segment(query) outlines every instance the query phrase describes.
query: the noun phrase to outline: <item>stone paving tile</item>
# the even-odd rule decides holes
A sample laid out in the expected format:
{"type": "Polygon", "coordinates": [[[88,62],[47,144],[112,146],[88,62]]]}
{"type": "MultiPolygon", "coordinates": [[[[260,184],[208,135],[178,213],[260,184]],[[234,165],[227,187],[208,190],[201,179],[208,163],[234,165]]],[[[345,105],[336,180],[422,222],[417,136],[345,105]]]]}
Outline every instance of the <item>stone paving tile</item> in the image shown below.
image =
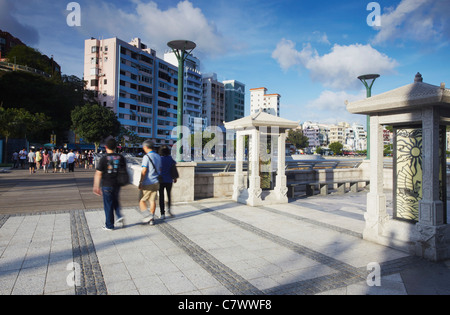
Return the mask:
{"type": "MultiPolygon", "coordinates": [[[[258,207],[253,208],[230,202],[210,202],[175,205],[176,217],[164,221],[158,220],[155,226],[141,225],[141,216],[135,207],[124,208],[125,226],[110,232],[100,229],[104,222],[104,214],[101,209],[52,212],[30,215],[0,215],[0,294],[46,294],[50,295],[99,294],[123,295],[200,294],[224,295],[279,294],[408,294],[408,287],[405,281],[412,275],[404,270],[419,270],[431,264],[401,252],[361,240],[361,194],[344,197],[312,198],[301,205],[299,201],[283,206],[258,207]],[[366,267],[369,262],[379,262],[382,269],[382,287],[369,287],[366,282],[368,272],[366,267]],[[322,203],[327,206],[321,210],[315,209],[322,203]],[[75,280],[75,287],[69,284],[70,280],[75,280]],[[341,204],[336,205],[336,200],[341,200],[341,204]]],[[[446,265],[437,265],[444,274],[450,270],[446,265]]],[[[435,292],[437,288],[429,288],[435,292]]]]}

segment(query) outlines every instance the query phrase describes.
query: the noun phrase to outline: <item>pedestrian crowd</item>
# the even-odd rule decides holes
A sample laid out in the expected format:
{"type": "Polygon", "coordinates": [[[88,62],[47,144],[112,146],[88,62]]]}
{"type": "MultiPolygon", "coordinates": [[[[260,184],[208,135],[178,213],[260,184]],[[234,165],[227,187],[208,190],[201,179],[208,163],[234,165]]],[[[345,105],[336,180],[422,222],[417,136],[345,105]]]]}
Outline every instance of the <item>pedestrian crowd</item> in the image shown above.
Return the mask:
{"type": "MultiPolygon", "coordinates": [[[[156,151],[154,143],[150,140],[146,140],[143,144],[143,150],[145,154],[142,160],[142,169],[138,188],[139,190],[139,206],[143,224],[155,225],[155,217],[157,197],[159,194],[160,219],[165,220],[166,209],[169,217],[173,216],[171,209],[171,195],[172,185],[177,182],[178,174],[176,164],[171,155],[171,150],[165,145],[159,148],[159,155],[156,151]],[[165,207],[165,193],[167,194],[168,200],[168,205],[167,210],[165,207]]],[[[102,157],[97,164],[93,187],[93,193],[103,197],[103,201],[105,214],[105,224],[102,229],[110,231],[114,230],[115,225],[124,225],[124,218],[121,213],[119,196],[121,187],[129,183],[128,177],[126,160],[121,154],[115,153],[117,144],[115,139],[112,138],[107,140],[105,145],[107,154],[102,157]]]]}
{"type": "Polygon", "coordinates": [[[45,173],[49,173],[50,169],[54,173],[63,173],[74,172],[75,168],[76,167],[88,169],[93,169],[95,159],[93,150],[87,151],[78,151],[63,149],[55,149],[51,150],[45,149],[35,149],[31,148],[29,152],[24,148],[18,152],[14,152],[12,157],[14,165],[13,168],[20,168],[24,169],[28,163],[28,166],[30,174],[34,174],[41,170],[45,173]]]}

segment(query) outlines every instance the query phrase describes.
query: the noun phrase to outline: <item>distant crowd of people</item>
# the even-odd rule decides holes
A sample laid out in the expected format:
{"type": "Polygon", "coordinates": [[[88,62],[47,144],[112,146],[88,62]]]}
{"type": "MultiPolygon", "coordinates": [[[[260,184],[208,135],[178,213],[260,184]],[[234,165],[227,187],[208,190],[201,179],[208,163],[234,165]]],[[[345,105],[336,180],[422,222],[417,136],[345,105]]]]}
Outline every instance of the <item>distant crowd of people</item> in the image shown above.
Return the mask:
{"type": "Polygon", "coordinates": [[[14,152],[12,157],[14,166],[12,167],[25,169],[27,164],[31,175],[42,169],[45,174],[51,172],[53,173],[61,173],[74,172],[75,168],[76,167],[88,169],[93,169],[95,159],[93,150],[85,151],[78,151],[63,149],[55,149],[51,150],[40,148],[42,149],[32,149],[28,152],[26,147],[18,152],[14,152]]]}

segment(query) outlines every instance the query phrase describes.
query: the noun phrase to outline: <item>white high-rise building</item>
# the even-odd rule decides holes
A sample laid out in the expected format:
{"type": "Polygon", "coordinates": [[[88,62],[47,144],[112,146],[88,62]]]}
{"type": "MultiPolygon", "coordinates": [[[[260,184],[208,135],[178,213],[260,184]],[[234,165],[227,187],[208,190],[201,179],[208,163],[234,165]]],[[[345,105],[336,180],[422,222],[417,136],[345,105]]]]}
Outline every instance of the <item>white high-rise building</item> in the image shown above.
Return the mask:
{"type": "Polygon", "coordinates": [[[128,43],[115,37],[107,39],[98,39],[92,38],[85,41],[84,68],[84,79],[87,83],[86,88],[93,91],[99,104],[109,108],[115,112],[122,126],[141,137],[153,139],[158,144],[173,144],[174,141],[171,136],[171,131],[177,126],[177,87],[178,67],[157,57],[155,50],[148,48],[138,37],[128,43]]]}
{"type": "Polygon", "coordinates": [[[281,95],[277,94],[266,94],[267,89],[263,87],[262,88],[250,89],[251,96],[250,113],[253,114],[260,112],[265,112],[280,117],[280,101],[281,95]]]}

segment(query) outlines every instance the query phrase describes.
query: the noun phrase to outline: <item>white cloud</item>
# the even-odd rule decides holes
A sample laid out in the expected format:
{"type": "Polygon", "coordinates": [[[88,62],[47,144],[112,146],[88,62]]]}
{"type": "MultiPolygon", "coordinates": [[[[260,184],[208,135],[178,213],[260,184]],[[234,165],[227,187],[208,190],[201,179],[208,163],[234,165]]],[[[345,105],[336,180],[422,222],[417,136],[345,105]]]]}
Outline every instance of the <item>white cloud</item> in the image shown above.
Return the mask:
{"type": "Polygon", "coordinates": [[[301,63],[301,61],[305,58],[304,54],[309,54],[307,49],[300,52],[295,49],[295,43],[289,40],[283,38],[277,45],[276,49],[272,52],[272,58],[276,59],[280,65],[282,69],[286,71],[288,69],[301,63]]]}
{"type": "Polygon", "coordinates": [[[272,55],[273,58],[277,60],[283,70],[287,70],[292,67],[298,66],[302,66],[310,71],[310,75],[313,80],[322,83],[324,86],[335,89],[353,89],[360,88],[360,82],[356,79],[359,75],[371,73],[384,74],[388,74],[393,73],[398,63],[384,54],[379,52],[370,45],[355,44],[346,46],[334,45],[330,53],[320,56],[318,52],[309,44],[305,45],[301,51],[295,50],[295,43],[289,40],[282,39],[278,44],[272,55]]]}
{"type": "Polygon", "coordinates": [[[86,25],[84,31],[97,32],[101,34],[109,34],[125,40],[129,40],[133,37],[139,37],[147,44],[161,53],[168,49],[167,44],[168,41],[179,39],[185,39],[193,41],[197,44],[196,52],[209,55],[224,53],[226,45],[226,40],[217,29],[214,23],[206,18],[201,9],[197,8],[188,0],[181,1],[174,7],[170,7],[165,10],[159,8],[157,4],[152,1],[146,2],[139,0],[134,1],[135,7],[133,10],[126,12],[106,2],[90,2],[85,16],[83,16],[83,21],[86,25]]]}
{"type": "Polygon", "coordinates": [[[302,117],[302,120],[319,121],[323,123],[337,123],[341,121],[346,121],[351,123],[355,122],[360,123],[364,122],[364,116],[350,114],[346,109],[345,101],[353,102],[365,98],[365,89],[356,94],[351,94],[344,91],[338,91],[324,90],[319,97],[307,103],[305,108],[307,109],[302,117]]]}
{"type": "Polygon", "coordinates": [[[329,90],[324,90],[318,98],[308,103],[306,107],[313,109],[331,111],[341,111],[346,109],[345,101],[353,102],[365,98],[365,91],[361,90],[360,94],[350,94],[344,91],[337,92],[329,90]]]}
{"type": "Polygon", "coordinates": [[[374,27],[379,31],[371,43],[376,44],[380,44],[386,42],[392,42],[396,40],[407,40],[424,41],[448,39],[450,28],[448,17],[450,13],[450,5],[448,0],[402,0],[396,8],[388,8],[385,14],[381,14],[381,27],[374,27]]]}

